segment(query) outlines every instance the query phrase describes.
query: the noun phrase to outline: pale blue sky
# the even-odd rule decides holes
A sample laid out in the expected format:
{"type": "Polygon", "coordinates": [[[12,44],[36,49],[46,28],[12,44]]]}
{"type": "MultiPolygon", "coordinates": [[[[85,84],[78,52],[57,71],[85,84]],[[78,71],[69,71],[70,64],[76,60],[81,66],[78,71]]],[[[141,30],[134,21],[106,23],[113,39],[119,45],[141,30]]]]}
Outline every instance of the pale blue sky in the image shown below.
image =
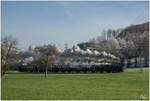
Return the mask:
{"type": "Polygon", "coordinates": [[[64,44],[67,43],[70,47],[74,44],[87,41],[91,38],[93,38],[100,35],[101,31],[104,29],[112,28],[115,29],[119,28],[123,28],[132,24],[139,24],[148,21],[149,16],[148,15],[148,10],[149,6],[148,1],[143,1],[137,2],[133,1],[127,2],[123,2],[117,1],[119,2],[109,1],[105,2],[99,1],[95,2],[89,1],[91,2],[72,2],[74,1],[68,2],[54,2],[50,1],[48,2],[38,1],[30,2],[32,1],[10,2],[6,1],[8,2],[2,2],[2,36],[5,35],[11,35],[19,40],[19,47],[21,48],[25,48],[27,49],[30,44],[41,45],[47,44],[50,43],[56,43],[62,49],[64,48],[64,44]]]}

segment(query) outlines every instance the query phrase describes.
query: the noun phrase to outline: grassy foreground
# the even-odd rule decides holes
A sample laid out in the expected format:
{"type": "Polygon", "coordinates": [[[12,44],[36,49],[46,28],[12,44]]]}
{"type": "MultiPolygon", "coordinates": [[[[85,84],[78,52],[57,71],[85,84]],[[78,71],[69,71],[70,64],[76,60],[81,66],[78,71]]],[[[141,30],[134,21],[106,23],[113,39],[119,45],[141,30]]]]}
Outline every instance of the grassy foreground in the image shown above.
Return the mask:
{"type": "Polygon", "coordinates": [[[108,99],[114,100],[112,99],[121,100],[133,100],[148,99],[149,93],[149,76],[148,67],[146,70],[145,68],[143,73],[140,73],[138,69],[129,69],[122,73],[107,73],[99,74],[101,73],[89,74],[48,74],[48,78],[46,79],[45,79],[43,74],[20,73],[10,73],[6,75],[2,81],[1,89],[2,89],[1,95],[2,100],[19,100],[23,99],[28,100],[59,100],[73,100],[71,99],[78,100],[110,100],[108,99]]]}

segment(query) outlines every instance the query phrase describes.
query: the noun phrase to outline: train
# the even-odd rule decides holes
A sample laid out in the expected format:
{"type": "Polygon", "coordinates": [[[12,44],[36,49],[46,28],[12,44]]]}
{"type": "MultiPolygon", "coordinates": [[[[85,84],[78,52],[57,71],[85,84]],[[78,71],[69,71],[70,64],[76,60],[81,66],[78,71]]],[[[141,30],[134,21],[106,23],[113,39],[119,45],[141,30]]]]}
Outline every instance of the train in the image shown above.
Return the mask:
{"type": "MultiPolygon", "coordinates": [[[[110,73],[114,73],[123,72],[123,66],[119,63],[96,63],[94,64],[89,64],[85,65],[81,64],[76,65],[66,64],[52,64],[51,67],[48,68],[48,72],[53,73],[97,73],[95,72],[100,73],[104,73],[102,72],[110,73]]],[[[41,66],[33,64],[30,65],[22,66],[17,67],[19,68],[17,69],[22,72],[45,72],[45,68],[44,67],[46,66],[41,66]]]]}

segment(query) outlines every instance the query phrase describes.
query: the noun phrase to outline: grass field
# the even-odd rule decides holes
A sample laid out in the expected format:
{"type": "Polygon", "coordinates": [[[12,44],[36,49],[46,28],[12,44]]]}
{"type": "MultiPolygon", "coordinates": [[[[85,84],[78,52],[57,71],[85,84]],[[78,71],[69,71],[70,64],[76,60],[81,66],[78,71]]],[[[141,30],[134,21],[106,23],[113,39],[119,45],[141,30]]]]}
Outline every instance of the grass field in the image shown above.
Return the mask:
{"type": "Polygon", "coordinates": [[[146,99],[148,99],[149,93],[149,76],[148,67],[146,70],[145,68],[143,73],[140,73],[138,69],[128,69],[124,71],[126,72],[120,73],[107,73],[99,74],[101,73],[87,74],[48,74],[48,78],[45,79],[43,74],[20,73],[9,73],[3,78],[1,88],[2,90],[1,95],[2,100],[19,100],[23,99],[28,100],[41,100],[39,99],[46,100],[73,100],[71,99],[78,100],[110,100],[108,99],[114,100],[112,99],[121,100],[138,100],[143,99],[143,95],[146,99]]]}

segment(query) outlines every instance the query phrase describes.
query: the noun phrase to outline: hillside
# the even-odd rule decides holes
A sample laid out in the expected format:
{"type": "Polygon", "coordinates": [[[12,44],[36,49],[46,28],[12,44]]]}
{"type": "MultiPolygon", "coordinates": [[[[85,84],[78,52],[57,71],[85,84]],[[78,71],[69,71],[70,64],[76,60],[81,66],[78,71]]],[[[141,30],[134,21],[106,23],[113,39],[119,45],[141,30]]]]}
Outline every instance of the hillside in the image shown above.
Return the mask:
{"type": "Polygon", "coordinates": [[[123,38],[128,37],[126,36],[131,36],[128,34],[133,34],[133,35],[138,33],[139,34],[144,32],[148,32],[149,30],[149,22],[146,22],[146,23],[134,25],[132,25],[128,27],[121,31],[119,35],[118,36],[118,37],[123,38]]]}

